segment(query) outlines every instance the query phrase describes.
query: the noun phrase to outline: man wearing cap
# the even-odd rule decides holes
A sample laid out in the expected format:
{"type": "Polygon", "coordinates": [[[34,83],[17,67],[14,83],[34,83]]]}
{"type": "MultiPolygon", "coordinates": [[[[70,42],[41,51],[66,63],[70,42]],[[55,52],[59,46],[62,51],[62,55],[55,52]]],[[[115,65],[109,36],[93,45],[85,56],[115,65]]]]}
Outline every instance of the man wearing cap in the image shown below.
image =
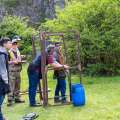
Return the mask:
{"type": "MultiPolygon", "coordinates": [[[[36,99],[35,101],[37,87],[40,81],[41,78],[42,80],[41,65],[41,55],[37,55],[30,65],[29,64],[28,70],[29,86],[29,103],[31,107],[35,107],[39,105],[36,104],[36,99]]],[[[59,69],[63,68],[63,65],[62,65],[58,63],[54,63],[53,57],[54,49],[55,46],[54,45],[50,45],[47,47],[46,54],[46,65],[50,64],[52,66],[50,67],[57,68],[61,68],[59,69]]],[[[68,69],[69,67],[65,65],[65,69],[68,69]]]]}
{"type": "Polygon", "coordinates": [[[13,102],[18,103],[22,103],[25,101],[22,101],[20,97],[21,97],[20,94],[20,88],[21,80],[20,73],[22,69],[21,61],[21,57],[20,52],[18,48],[18,41],[20,40],[19,36],[15,36],[12,40],[12,47],[9,51],[9,60],[10,58],[9,65],[9,83],[11,91],[11,92],[8,96],[8,106],[10,106],[14,103],[13,102]]]}

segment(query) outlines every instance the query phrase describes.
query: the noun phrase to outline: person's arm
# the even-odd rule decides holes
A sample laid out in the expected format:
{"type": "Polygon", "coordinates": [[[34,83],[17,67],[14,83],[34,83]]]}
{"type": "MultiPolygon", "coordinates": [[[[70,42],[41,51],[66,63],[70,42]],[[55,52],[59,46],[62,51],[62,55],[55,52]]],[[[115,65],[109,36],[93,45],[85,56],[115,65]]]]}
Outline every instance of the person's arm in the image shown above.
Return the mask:
{"type": "Polygon", "coordinates": [[[48,58],[48,65],[49,63],[51,67],[55,69],[69,69],[69,66],[65,65],[63,65],[57,62],[53,55],[50,55],[48,58]]]}
{"type": "Polygon", "coordinates": [[[21,63],[22,59],[21,54],[18,48],[19,57],[18,55],[18,62],[21,63]]]}
{"type": "Polygon", "coordinates": [[[51,67],[58,70],[59,69],[69,69],[69,66],[60,64],[61,63],[56,62],[53,62],[49,63],[51,67]]]}
{"type": "Polygon", "coordinates": [[[5,83],[9,84],[8,83],[8,72],[6,67],[6,63],[5,56],[4,55],[0,55],[0,74],[5,83]]]}
{"type": "Polygon", "coordinates": [[[9,60],[8,63],[11,64],[18,64],[18,61],[14,58],[12,54],[13,54],[12,51],[8,51],[9,56],[9,60]]]}
{"type": "Polygon", "coordinates": [[[14,61],[16,60],[12,61],[9,61],[9,64],[18,64],[18,61],[14,61]]]}
{"type": "Polygon", "coordinates": [[[62,65],[58,63],[50,63],[50,66],[57,69],[59,68],[63,68],[63,65],[62,65]]]}

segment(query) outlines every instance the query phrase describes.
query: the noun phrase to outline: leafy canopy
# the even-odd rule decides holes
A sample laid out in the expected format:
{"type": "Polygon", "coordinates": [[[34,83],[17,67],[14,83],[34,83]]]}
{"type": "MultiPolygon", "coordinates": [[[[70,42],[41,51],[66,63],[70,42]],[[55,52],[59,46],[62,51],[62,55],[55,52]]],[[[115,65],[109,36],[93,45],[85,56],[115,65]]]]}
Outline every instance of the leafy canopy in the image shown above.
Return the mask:
{"type": "Polygon", "coordinates": [[[58,17],[53,20],[49,20],[41,26],[40,25],[40,29],[42,29],[50,31],[65,31],[67,32],[66,39],[68,43],[69,47],[68,46],[68,51],[70,55],[70,59],[74,64],[75,58],[72,56],[75,56],[75,45],[72,38],[70,37],[71,35],[70,30],[76,30],[80,32],[81,40],[81,53],[82,63],[84,67],[85,72],[86,72],[93,75],[94,74],[99,74],[112,75],[117,74],[119,73],[120,65],[120,6],[120,1],[118,0],[87,0],[89,1],[83,3],[79,2],[73,2],[68,5],[65,9],[61,11],[59,9],[57,12],[57,16],[58,17]]]}

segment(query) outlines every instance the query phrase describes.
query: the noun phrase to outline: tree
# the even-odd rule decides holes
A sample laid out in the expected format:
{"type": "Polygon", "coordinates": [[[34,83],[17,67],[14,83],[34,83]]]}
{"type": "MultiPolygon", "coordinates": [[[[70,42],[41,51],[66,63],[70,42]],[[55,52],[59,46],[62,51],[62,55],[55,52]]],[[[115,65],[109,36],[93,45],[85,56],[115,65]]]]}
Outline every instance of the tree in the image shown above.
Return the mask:
{"type": "Polygon", "coordinates": [[[21,49],[23,53],[30,53],[31,49],[31,40],[33,33],[34,35],[36,31],[32,28],[30,26],[29,28],[27,24],[27,20],[26,18],[22,18],[15,16],[6,16],[6,18],[5,16],[0,24],[0,37],[4,37],[6,36],[12,39],[12,37],[15,35],[19,35],[22,39],[22,43],[24,44],[21,44],[21,49]]]}
{"type": "MultiPolygon", "coordinates": [[[[101,74],[110,75],[117,74],[119,73],[120,65],[120,18],[120,12],[119,1],[117,0],[90,0],[84,3],[84,4],[80,2],[74,2],[66,7],[63,11],[58,11],[57,18],[53,20],[49,20],[44,24],[40,27],[43,29],[53,31],[67,31],[71,30],[71,29],[80,31],[81,39],[81,53],[82,63],[86,72],[90,74],[101,74]]],[[[69,50],[71,57],[73,63],[74,61],[74,57],[72,57],[75,53],[75,46],[71,45],[74,42],[69,42],[72,38],[69,32],[67,32],[66,38],[70,46],[68,50],[69,50]]]]}

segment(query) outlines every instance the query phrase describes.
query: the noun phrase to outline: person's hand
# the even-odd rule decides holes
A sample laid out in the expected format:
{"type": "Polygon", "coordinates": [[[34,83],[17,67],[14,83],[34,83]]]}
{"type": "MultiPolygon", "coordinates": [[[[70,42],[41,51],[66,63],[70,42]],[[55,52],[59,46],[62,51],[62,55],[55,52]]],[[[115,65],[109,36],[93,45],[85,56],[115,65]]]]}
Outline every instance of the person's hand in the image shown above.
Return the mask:
{"type": "Polygon", "coordinates": [[[18,61],[13,61],[14,64],[18,64],[18,61]]]}
{"type": "Polygon", "coordinates": [[[27,63],[27,61],[25,60],[23,60],[19,63],[27,63]]]}
{"type": "Polygon", "coordinates": [[[19,63],[23,62],[21,60],[17,60],[18,64],[19,63]]]}
{"type": "Polygon", "coordinates": [[[66,69],[67,69],[71,68],[67,65],[64,65],[65,70],[66,69]]]}

